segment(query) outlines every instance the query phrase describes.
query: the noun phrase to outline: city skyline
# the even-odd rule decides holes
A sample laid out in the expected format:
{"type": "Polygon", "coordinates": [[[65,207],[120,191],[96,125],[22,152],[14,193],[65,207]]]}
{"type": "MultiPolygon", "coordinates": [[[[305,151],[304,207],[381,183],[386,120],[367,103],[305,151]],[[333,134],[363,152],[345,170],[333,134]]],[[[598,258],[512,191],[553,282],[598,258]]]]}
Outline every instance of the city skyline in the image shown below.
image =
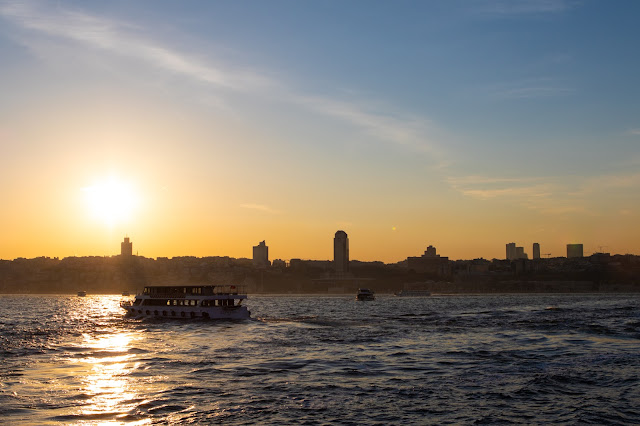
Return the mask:
{"type": "Polygon", "coordinates": [[[331,259],[333,248],[328,238],[341,228],[348,234],[350,259],[393,263],[420,254],[429,243],[451,259],[505,258],[505,244],[514,241],[528,250],[539,242],[543,256],[565,256],[568,244],[583,243],[585,256],[596,251],[639,255],[640,117],[639,57],[640,31],[634,20],[640,10],[638,2],[622,1],[612,7],[600,2],[481,0],[477,1],[321,2],[125,2],[93,3],[0,1],[0,53],[4,69],[0,81],[0,175],[4,183],[0,259],[105,255],[117,248],[124,234],[136,242],[136,252],[148,257],[203,256],[249,257],[256,241],[269,241],[271,259],[331,259]]]}

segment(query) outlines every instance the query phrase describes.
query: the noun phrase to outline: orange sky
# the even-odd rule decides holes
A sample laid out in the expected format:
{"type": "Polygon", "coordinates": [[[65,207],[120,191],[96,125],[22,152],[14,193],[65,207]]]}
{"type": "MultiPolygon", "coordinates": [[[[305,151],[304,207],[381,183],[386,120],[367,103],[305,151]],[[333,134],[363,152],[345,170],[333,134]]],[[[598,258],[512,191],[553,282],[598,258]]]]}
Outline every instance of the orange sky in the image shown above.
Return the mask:
{"type": "Polygon", "coordinates": [[[352,260],[396,262],[422,253],[429,244],[451,259],[505,258],[505,243],[514,242],[531,255],[531,243],[539,242],[543,253],[565,256],[567,243],[584,243],[585,255],[599,251],[639,254],[640,158],[638,26],[619,19],[604,41],[592,29],[603,13],[634,16],[628,9],[577,3],[561,8],[515,8],[508,14],[420,2],[412,13],[402,8],[357,10],[358,23],[341,11],[355,5],[302,3],[293,11],[277,2],[263,10],[259,2],[252,5],[271,18],[246,22],[247,10],[232,3],[214,1],[170,11],[144,1],[102,6],[62,1],[51,3],[0,3],[0,55],[4,58],[0,84],[1,258],[117,255],[123,236],[130,235],[135,252],[147,257],[202,256],[252,257],[252,246],[266,239],[271,259],[332,259],[332,237],[337,230],[348,232],[352,260]],[[330,25],[317,17],[336,6],[330,25]]]}

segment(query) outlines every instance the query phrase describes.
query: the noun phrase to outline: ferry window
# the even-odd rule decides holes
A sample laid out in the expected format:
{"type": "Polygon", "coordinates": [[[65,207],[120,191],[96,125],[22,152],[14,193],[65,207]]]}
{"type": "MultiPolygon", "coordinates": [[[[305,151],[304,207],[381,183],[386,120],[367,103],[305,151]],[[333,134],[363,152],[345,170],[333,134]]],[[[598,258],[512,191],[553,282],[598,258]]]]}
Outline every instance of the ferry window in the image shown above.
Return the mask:
{"type": "Polygon", "coordinates": [[[165,304],[170,305],[171,304],[171,300],[167,300],[167,303],[165,304]]]}
{"type": "Polygon", "coordinates": [[[173,305],[176,306],[178,301],[175,299],[173,301],[173,305]]]}

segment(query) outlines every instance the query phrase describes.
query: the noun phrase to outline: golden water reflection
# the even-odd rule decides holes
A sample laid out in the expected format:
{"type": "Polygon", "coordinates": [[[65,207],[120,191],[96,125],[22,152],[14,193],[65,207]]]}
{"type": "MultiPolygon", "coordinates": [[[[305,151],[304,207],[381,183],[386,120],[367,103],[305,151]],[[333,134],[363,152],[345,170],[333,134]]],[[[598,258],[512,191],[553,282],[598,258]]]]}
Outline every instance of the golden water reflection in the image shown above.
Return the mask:
{"type": "Polygon", "coordinates": [[[136,420],[135,412],[136,408],[141,402],[142,398],[137,390],[136,382],[130,377],[132,372],[139,368],[139,363],[135,361],[135,354],[129,353],[137,337],[135,332],[120,331],[116,333],[96,336],[84,334],[82,346],[88,349],[87,356],[78,361],[87,368],[80,369],[87,374],[79,380],[82,384],[86,401],[80,408],[77,415],[93,424],[97,421],[101,424],[149,424],[150,419],[136,420]]]}

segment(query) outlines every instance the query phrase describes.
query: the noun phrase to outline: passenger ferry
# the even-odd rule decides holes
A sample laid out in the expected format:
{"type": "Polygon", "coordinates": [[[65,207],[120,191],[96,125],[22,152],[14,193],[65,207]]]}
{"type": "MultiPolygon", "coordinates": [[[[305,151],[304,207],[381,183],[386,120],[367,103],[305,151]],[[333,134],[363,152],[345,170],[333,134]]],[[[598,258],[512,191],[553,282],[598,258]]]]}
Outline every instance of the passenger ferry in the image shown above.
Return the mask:
{"type": "Polygon", "coordinates": [[[375,296],[373,291],[367,288],[359,288],[356,296],[356,300],[359,301],[370,301],[375,300],[375,296]]]}
{"type": "Polygon", "coordinates": [[[161,318],[186,318],[223,319],[245,319],[250,318],[250,311],[242,303],[247,297],[246,293],[239,286],[229,285],[206,285],[202,286],[151,286],[145,287],[143,292],[136,295],[134,301],[127,300],[121,301],[120,306],[127,311],[127,316],[138,318],[156,317],[161,318]]]}

